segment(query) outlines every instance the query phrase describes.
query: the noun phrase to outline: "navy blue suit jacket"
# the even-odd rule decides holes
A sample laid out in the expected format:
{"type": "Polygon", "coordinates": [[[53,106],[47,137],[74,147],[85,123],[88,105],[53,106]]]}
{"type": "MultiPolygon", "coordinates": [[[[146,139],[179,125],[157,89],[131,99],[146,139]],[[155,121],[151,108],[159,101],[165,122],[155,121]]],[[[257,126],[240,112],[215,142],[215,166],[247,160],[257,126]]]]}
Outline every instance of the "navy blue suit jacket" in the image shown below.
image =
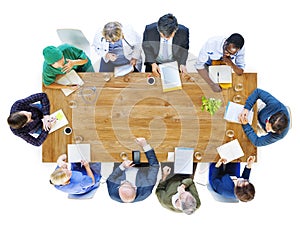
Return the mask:
{"type": "MultiPolygon", "coordinates": [[[[136,183],[137,189],[136,197],[133,202],[141,201],[147,198],[152,192],[157,180],[157,176],[159,169],[159,163],[156,157],[155,153],[153,149],[152,149],[144,153],[146,154],[150,167],[138,167],[139,169],[137,173],[136,179],[136,183]]],[[[126,180],[125,170],[124,172],[118,167],[114,169],[114,170],[108,178],[107,181],[107,185],[109,196],[114,200],[122,203],[123,202],[120,197],[118,190],[120,186],[122,181],[126,180]]]]}
{"type": "MultiPolygon", "coordinates": [[[[157,29],[157,22],[149,25],[146,25],[143,35],[143,41],[142,45],[144,53],[145,53],[145,65],[147,64],[151,64],[156,62],[156,59],[159,53],[160,43],[160,35],[157,29]]],[[[183,25],[179,25],[177,30],[173,38],[172,49],[172,53],[174,58],[178,63],[178,65],[186,65],[187,57],[188,59],[189,41],[189,29],[183,25]]]]}

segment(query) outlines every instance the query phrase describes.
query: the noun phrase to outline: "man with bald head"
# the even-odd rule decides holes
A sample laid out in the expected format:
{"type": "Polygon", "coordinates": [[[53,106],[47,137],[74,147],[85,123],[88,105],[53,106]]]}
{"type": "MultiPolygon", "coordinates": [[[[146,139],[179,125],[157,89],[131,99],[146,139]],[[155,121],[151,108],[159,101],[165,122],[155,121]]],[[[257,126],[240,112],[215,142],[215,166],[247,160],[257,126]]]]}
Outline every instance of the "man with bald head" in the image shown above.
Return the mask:
{"type": "Polygon", "coordinates": [[[155,154],[154,150],[147,142],[145,138],[136,138],[135,140],[137,144],[141,146],[147,158],[149,163],[149,167],[135,167],[132,160],[127,160],[123,161],[120,165],[116,167],[110,175],[107,180],[107,184],[108,192],[111,198],[116,201],[123,203],[129,203],[141,201],[147,198],[152,192],[157,180],[157,176],[159,169],[159,163],[155,154]]]}

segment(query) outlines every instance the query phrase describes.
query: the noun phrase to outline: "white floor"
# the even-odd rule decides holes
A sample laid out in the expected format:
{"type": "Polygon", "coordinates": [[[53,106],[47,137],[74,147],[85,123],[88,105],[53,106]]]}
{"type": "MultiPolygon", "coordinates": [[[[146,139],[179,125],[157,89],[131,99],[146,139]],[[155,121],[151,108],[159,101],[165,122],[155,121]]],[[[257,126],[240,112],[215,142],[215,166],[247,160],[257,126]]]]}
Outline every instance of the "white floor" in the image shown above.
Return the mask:
{"type": "MultiPolygon", "coordinates": [[[[297,98],[299,71],[295,70],[299,64],[299,24],[300,18],[296,1],[289,0],[268,2],[255,0],[249,1],[199,1],[195,7],[196,1],[161,1],[155,0],[145,3],[141,1],[85,1],[69,0],[61,1],[55,0],[47,2],[30,0],[26,1],[6,1],[1,8],[1,61],[2,65],[1,114],[2,172],[0,190],[2,197],[0,204],[1,212],[1,222],[8,226],[55,226],[60,225],[85,226],[110,224],[114,226],[131,225],[158,226],[189,226],[193,225],[202,226],[227,226],[238,225],[251,227],[261,225],[294,226],[298,222],[299,186],[298,174],[299,170],[298,125],[299,106],[297,98]],[[190,51],[196,57],[202,45],[207,38],[214,35],[229,35],[234,32],[240,32],[245,38],[247,72],[258,72],[258,87],[268,91],[291,108],[293,119],[293,128],[284,139],[272,145],[258,149],[258,162],[254,165],[250,179],[255,185],[257,193],[255,199],[248,203],[228,204],[215,202],[205,186],[197,184],[202,205],[196,213],[190,216],[170,212],[159,204],[154,192],[146,201],[132,204],[120,204],[111,200],[108,195],[105,183],[101,185],[94,198],[86,201],[68,200],[67,195],[54,189],[48,182],[49,176],[55,167],[54,163],[41,163],[41,147],[33,147],[15,136],[10,131],[6,122],[11,105],[16,100],[41,91],[41,76],[43,59],[42,50],[45,46],[61,44],[56,33],[56,28],[80,28],[91,43],[97,29],[108,21],[117,20],[125,24],[130,24],[142,35],[145,25],[158,20],[160,16],[169,12],[174,13],[179,22],[190,28],[190,51]],[[108,11],[112,4],[120,10],[108,11]]],[[[93,62],[100,60],[92,54],[93,62]]],[[[199,182],[205,182],[205,178],[199,177],[199,182]]]]}

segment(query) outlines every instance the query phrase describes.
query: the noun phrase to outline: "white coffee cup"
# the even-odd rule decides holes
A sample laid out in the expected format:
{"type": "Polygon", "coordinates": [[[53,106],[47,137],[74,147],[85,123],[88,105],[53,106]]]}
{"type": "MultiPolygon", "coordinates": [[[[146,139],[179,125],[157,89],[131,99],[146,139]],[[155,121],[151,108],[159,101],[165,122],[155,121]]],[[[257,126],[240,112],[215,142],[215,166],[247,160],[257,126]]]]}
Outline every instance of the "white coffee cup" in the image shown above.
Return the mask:
{"type": "Polygon", "coordinates": [[[66,135],[70,135],[72,132],[72,128],[70,127],[65,127],[64,130],[64,134],[66,135]]]}

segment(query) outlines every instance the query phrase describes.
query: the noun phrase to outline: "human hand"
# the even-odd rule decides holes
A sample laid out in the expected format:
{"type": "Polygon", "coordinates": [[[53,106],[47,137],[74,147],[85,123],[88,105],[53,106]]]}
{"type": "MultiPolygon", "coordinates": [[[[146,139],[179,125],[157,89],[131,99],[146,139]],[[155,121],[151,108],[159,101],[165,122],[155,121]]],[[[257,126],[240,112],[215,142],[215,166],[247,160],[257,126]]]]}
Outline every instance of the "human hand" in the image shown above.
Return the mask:
{"type": "Polygon", "coordinates": [[[184,192],[185,192],[185,186],[186,185],[182,184],[181,185],[177,187],[177,192],[180,194],[184,192]]]}
{"type": "Polygon", "coordinates": [[[211,82],[213,83],[209,84],[211,88],[214,92],[221,92],[222,90],[222,89],[219,84],[211,82]]]}
{"type": "Polygon", "coordinates": [[[244,108],[242,112],[240,113],[238,117],[239,121],[243,124],[247,124],[248,122],[248,116],[249,110],[244,108]]]}
{"type": "Polygon", "coordinates": [[[80,88],[80,85],[75,84],[73,85],[67,85],[66,88],[70,89],[75,91],[76,90],[80,88]]]}
{"type": "Polygon", "coordinates": [[[185,65],[180,65],[180,71],[182,75],[182,77],[183,77],[188,74],[187,69],[185,65]]]}
{"type": "Polygon", "coordinates": [[[108,60],[113,62],[116,61],[117,57],[117,55],[113,53],[107,53],[105,56],[106,60],[107,58],[108,60]]]}
{"type": "Polygon", "coordinates": [[[67,63],[63,65],[62,71],[65,73],[71,71],[74,65],[75,65],[73,60],[67,59],[66,60],[67,63]]]}
{"type": "Polygon", "coordinates": [[[233,64],[232,60],[231,60],[230,56],[227,56],[223,55],[223,59],[222,59],[225,64],[229,66],[232,66],[233,64]]]}
{"type": "Polygon", "coordinates": [[[134,166],[133,161],[126,159],[128,160],[124,160],[122,163],[122,166],[126,169],[134,166]]]}
{"type": "Polygon", "coordinates": [[[159,66],[155,63],[154,63],[150,66],[152,66],[152,74],[157,77],[160,77],[160,71],[159,66]]]}
{"type": "Polygon", "coordinates": [[[162,174],[164,176],[168,176],[171,172],[171,168],[169,166],[165,166],[163,169],[162,174]]]}
{"type": "Polygon", "coordinates": [[[43,128],[45,131],[49,131],[53,126],[56,123],[57,119],[56,117],[50,117],[50,115],[45,115],[42,120],[43,124],[43,128]]]}
{"type": "Polygon", "coordinates": [[[145,138],[141,137],[140,138],[136,138],[135,141],[136,143],[142,147],[146,146],[147,144],[147,142],[145,138]]]}
{"type": "Polygon", "coordinates": [[[130,63],[134,68],[135,64],[136,66],[137,60],[138,59],[132,58],[130,62],[130,63]]]}
{"type": "Polygon", "coordinates": [[[220,164],[226,164],[227,160],[224,158],[220,158],[216,164],[215,165],[216,168],[218,168],[222,165],[220,164]]]}
{"type": "Polygon", "coordinates": [[[89,168],[89,162],[88,162],[85,160],[81,160],[81,165],[85,167],[85,168],[89,168]]]}
{"type": "Polygon", "coordinates": [[[252,167],[252,165],[255,161],[256,157],[254,156],[249,156],[247,159],[247,167],[250,168],[252,167]]]}

